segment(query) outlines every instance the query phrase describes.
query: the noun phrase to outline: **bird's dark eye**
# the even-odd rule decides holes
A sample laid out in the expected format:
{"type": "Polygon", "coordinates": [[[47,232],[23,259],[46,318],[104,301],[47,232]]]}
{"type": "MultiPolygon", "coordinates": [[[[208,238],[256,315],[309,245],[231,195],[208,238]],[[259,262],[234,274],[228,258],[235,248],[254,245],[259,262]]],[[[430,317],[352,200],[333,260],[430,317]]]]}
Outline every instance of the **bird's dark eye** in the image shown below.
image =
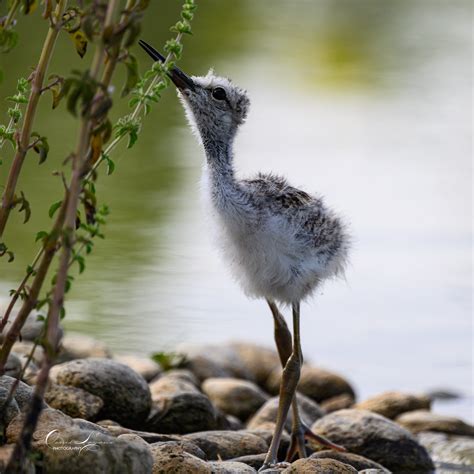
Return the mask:
{"type": "Polygon", "coordinates": [[[226,94],[225,90],[221,87],[217,87],[213,89],[212,94],[213,98],[214,98],[217,100],[225,100],[226,98],[226,94]]]}

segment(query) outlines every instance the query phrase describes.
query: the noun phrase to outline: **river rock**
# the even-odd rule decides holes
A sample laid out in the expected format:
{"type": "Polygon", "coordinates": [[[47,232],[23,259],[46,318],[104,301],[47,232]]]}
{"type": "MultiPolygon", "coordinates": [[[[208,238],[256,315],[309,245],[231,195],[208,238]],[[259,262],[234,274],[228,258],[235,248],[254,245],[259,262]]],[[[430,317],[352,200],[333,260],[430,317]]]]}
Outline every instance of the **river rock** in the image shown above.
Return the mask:
{"type": "Polygon", "coordinates": [[[179,392],[184,392],[201,393],[198,387],[190,380],[186,377],[178,376],[174,374],[170,375],[167,373],[156,379],[149,384],[150,393],[153,401],[155,400],[159,400],[163,394],[171,394],[179,392]]]}
{"type": "MultiPolygon", "coordinates": [[[[275,424],[272,424],[272,430],[264,429],[250,429],[244,430],[248,433],[254,434],[254,435],[258,436],[264,440],[269,447],[273,436],[275,424]]],[[[278,459],[285,459],[290,443],[290,436],[284,430],[281,437],[280,444],[278,454],[278,459]]],[[[308,448],[308,452],[312,452],[309,446],[308,448]]]]}
{"type": "Polygon", "coordinates": [[[21,354],[20,359],[21,365],[24,371],[22,378],[22,380],[29,385],[36,385],[36,379],[39,369],[36,363],[32,360],[28,361],[28,356],[21,354]],[[26,364],[26,369],[25,367],[26,364]]]}
{"type": "Polygon", "coordinates": [[[138,373],[148,382],[149,382],[162,373],[162,370],[159,364],[149,358],[141,356],[130,354],[116,355],[114,359],[123,364],[126,365],[138,373]]]}
{"type": "Polygon", "coordinates": [[[471,472],[474,467],[474,438],[464,436],[448,435],[443,433],[431,432],[422,432],[417,435],[419,441],[428,451],[433,459],[436,463],[440,473],[442,468],[446,466],[446,472],[471,472]],[[466,467],[470,467],[471,471],[467,471],[466,467]]]}
{"type": "Polygon", "coordinates": [[[180,439],[175,441],[168,441],[153,443],[150,445],[152,448],[157,447],[161,449],[163,447],[173,448],[178,447],[186,452],[203,460],[207,460],[207,456],[198,445],[190,441],[184,439],[180,439]]]}
{"type": "Polygon", "coordinates": [[[474,437],[474,426],[468,424],[459,418],[437,414],[424,410],[418,410],[414,411],[408,412],[397,417],[395,421],[413,433],[418,433],[422,431],[428,431],[441,432],[449,434],[474,437]]]}
{"type": "Polygon", "coordinates": [[[77,427],[73,427],[54,438],[55,433],[48,438],[48,449],[44,450],[43,469],[49,474],[78,474],[103,472],[121,474],[149,474],[153,467],[153,458],[150,447],[141,438],[130,435],[125,435],[115,438],[97,431],[88,432],[77,427]]]}
{"type": "Polygon", "coordinates": [[[45,394],[45,400],[47,404],[53,408],[60,410],[64,413],[74,418],[80,418],[88,420],[95,420],[103,408],[104,404],[103,400],[99,397],[77,387],[54,384],[51,384],[45,394]]]}
{"type": "Polygon", "coordinates": [[[349,465],[353,467],[359,471],[365,469],[375,469],[386,474],[390,474],[390,471],[386,469],[380,464],[367,458],[360,455],[355,454],[346,452],[339,452],[331,450],[324,450],[312,454],[309,458],[316,459],[333,459],[349,465]]]}
{"type": "MultiPolygon", "coordinates": [[[[33,395],[33,388],[20,380],[19,383],[15,391],[14,398],[18,405],[20,410],[23,411],[29,408],[33,395]]],[[[15,381],[15,379],[9,376],[5,375],[0,377],[0,387],[6,389],[4,390],[10,391],[11,386],[15,381]]]]}
{"type": "Polygon", "coordinates": [[[279,474],[283,472],[289,467],[291,466],[291,464],[286,462],[279,462],[278,465],[268,468],[259,471],[259,474],[279,474]]]}
{"type": "Polygon", "coordinates": [[[391,419],[395,419],[399,415],[405,412],[421,409],[430,409],[430,398],[422,394],[413,394],[394,391],[389,391],[380,394],[358,403],[354,407],[374,412],[391,419]]]}
{"type": "Polygon", "coordinates": [[[286,468],[283,472],[285,474],[329,474],[327,473],[336,474],[352,474],[357,473],[357,470],[353,467],[349,465],[333,459],[315,459],[310,457],[305,459],[300,459],[292,463],[290,467],[286,468]]]}
{"type": "Polygon", "coordinates": [[[107,432],[113,436],[117,437],[124,434],[130,434],[135,435],[140,437],[148,443],[153,443],[175,441],[179,443],[180,439],[179,435],[169,435],[138,430],[135,430],[123,427],[116,423],[111,420],[99,420],[96,424],[106,429],[107,432]]]}
{"type": "Polygon", "coordinates": [[[253,380],[253,376],[248,368],[239,356],[238,352],[233,347],[226,345],[205,345],[183,344],[178,347],[178,352],[185,354],[185,361],[182,366],[192,371],[201,382],[207,378],[216,377],[233,377],[250,380],[253,380]]]}
{"type": "Polygon", "coordinates": [[[195,385],[185,379],[173,376],[164,376],[155,381],[150,384],[150,389],[152,397],[152,407],[149,418],[146,423],[146,430],[162,433],[171,433],[182,434],[215,429],[217,425],[217,413],[207,396],[200,392],[195,385]]]}
{"type": "MultiPolygon", "coordinates": [[[[38,313],[32,312],[27,318],[21,330],[21,339],[24,341],[34,341],[40,336],[44,326],[44,321],[38,320],[38,313]]],[[[10,329],[11,325],[14,320],[16,315],[11,314],[9,319],[4,329],[0,335],[0,343],[2,343],[4,339],[4,336],[9,329],[10,329]]],[[[62,335],[62,328],[61,333],[62,335]]]]}
{"type": "MultiPolygon", "coordinates": [[[[45,325],[45,320],[38,320],[38,313],[32,312],[28,317],[25,322],[21,331],[21,338],[24,340],[33,342],[41,336],[43,330],[45,325]]],[[[62,337],[63,333],[62,328],[59,328],[59,337],[62,337]]]]}
{"type": "MultiPolygon", "coordinates": [[[[279,397],[273,397],[266,402],[254,415],[247,423],[247,428],[252,429],[263,429],[268,428],[272,429],[273,425],[276,421],[279,401],[279,397]],[[267,424],[272,422],[272,425],[267,424]]],[[[324,415],[324,413],[316,402],[305,396],[300,393],[297,393],[298,404],[301,420],[308,426],[309,426],[324,415]]],[[[292,415],[291,408],[290,410],[285,425],[285,429],[289,432],[291,431],[292,415]]]]}
{"type": "Polygon", "coordinates": [[[246,464],[252,467],[256,470],[260,469],[262,466],[264,462],[266,456],[266,452],[265,452],[258,454],[241,456],[230,460],[231,461],[242,463],[246,464]]]}
{"type": "Polygon", "coordinates": [[[186,369],[173,369],[165,372],[167,373],[163,374],[170,379],[175,378],[186,381],[195,387],[199,389],[200,382],[196,376],[190,370],[186,369]]]}
{"type": "Polygon", "coordinates": [[[267,451],[268,447],[267,443],[260,437],[244,430],[242,431],[208,431],[189,434],[182,437],[196,444],[204,451],[208,459],[213,460],[221,459],[226,460],[249,454],[259,454],[267,451]]]}
{"type": "Polygon", "coordinates": [[[154,459],[152,474],[179,474],[183,473],[204,474],[212,474],[211,468],[207,462],[187,452],[181,446],[166,446],[155,444],[151,446],[151,451],[154,459]]]}
{"type": "Polygon", "coordinates": [[[231,426],[226,414],[222,411],[216,407],[214,407],[214,409],[216,413],[216,424],[214,429],[217,430],[232,430],[231,426]]]}
{"type": "Polygon", "coordinates": [[[379,463],[391,470],[397,472],[416,472],[420,473],[429,472],[433,469],[433,464],[427,452],[408,431],[383,416],[362,409],[344,409],[327,415],[314,423],[312,429],[315,433],[325,436],[332,441],[345,447],[350,452],[362,455],[379,463]]]}
{"type": "MultiPolygon", "coordinates": [[[[87,434],[84,438],[92,432],[98,432],[104,434],[108,434],[107,430],[93,423],[79,419],[73,419],[60,411],[50,408],[44,408],[41,412],[36,429],[33,435],[32,442],[33,447],[42,451],[46,450],[48,447],[46,443],[48,434],[54,431],[60,437],[64,435],[68,432],[77,428],[87,434]]],[[[26,414],[23,412],[14,417],[8,426],[6,432],[6,438],[8,443],[15,443],[20,436],[26,414]]]]}
{"type": "Polygon", "coordinates": [[[330,413],[341,409],[350,408],[354,405],[354,397],[347,393],[343,393],[343,394],[332,397],[324,400],[320,402],[320,406],[326,413],[330,413]]]}
{"type": "Polygon", "coordinates": [[[254,383],[249,381],[233,378],[209,378],[203,382],[202,387],[203,392],[207,395],[215,406],[227,414],[233,415],[243,421],[256,412],[270,397],[254,383]]]}
{"type": "Polygon", "coordinates": [[[246,464],[240,462],[230,461],[212,461],[207,463],[211,467],[212,474],[253,474],[257,472],[254,468],[251,467],[246,464]]]}
{"type": "Polygon", "coordinates": [[[3,432],[6,427],[17,414],[21,411],[17,402],[14,397],[9,402],[8,406],[5,406],[9,395],[9,390],[3,387],[0,387],[0,432],[3,432]]]}
{"type": "Polygon", "coordinates": [[[40,365],[44,357],[44,350],[42,346],[38,345],[35,346],[35,342],[29,341],[24,340],[15,342],[12,348],[12,352],[22,356],[29,357],[30,353],[32,353],[32,360],[36,365],[40,365]]]}
{"type": "MultiPolygon", "coordinates": [[[[300,380],[298,386],[298,391],[310,398],[318,402],[343,394],[347,394],[354,398],[355,394],[353,389],[349,383],[341,376],[337,374],[321,368],[308,365],[302,365],[300,380]]],[[[279,368],[272,372],[267,381],[267,390],[273,394],[278,394],[281,377],[281,369],[279,368]]]]}
{"type": "Polygon", "coordinates": [[[151,405],[151,397],[149,388],[144,378],[125,365],[113,360],[102,358],[91,358],[87,359],[79,359],[54,366],[51,371],[51,379],[57,383],[80,388],[102,399],[105,404],[98,415],[101,418],[109,418],[116,421],[122,425],[133,428],[142,426],[150,411],[151,405]]]}
{"type": "Polygon", "coordinates": [[[240,430],[245,428],[245,427],[241,420],[240,420],[236,417],[232,415],[225,415],[226,420],[228,428],[227,429],[234,431],[240,430]]]}
{"type": "Polygon", "coordinates": [[[15,378],[18,378],[21,372],[22,366],[21,361],[19,355],[14,352],[10,352],[8,356],[7,361],[5,365],[5,375],[15,378]]]}
{"type": "Polygon", "coordinates": [[[58,361],[63,362],[77,359],[94,358],[109,358],[113,356],[111,352],[104,343],[92,337],[82,334],[69,332],[64,335],[61,341],[60,351],[59,352],[58,361]]]}
{"type": "Polygon", "coordinates": [[[249,343],[232,343],[231,347],[235,350],[247,369],[251,374],[256,383],[262,387],[264,387],[267,379],[274,369],[280,368],[280,360],[277,351],[272,349],[255,344],[249,343]]]}

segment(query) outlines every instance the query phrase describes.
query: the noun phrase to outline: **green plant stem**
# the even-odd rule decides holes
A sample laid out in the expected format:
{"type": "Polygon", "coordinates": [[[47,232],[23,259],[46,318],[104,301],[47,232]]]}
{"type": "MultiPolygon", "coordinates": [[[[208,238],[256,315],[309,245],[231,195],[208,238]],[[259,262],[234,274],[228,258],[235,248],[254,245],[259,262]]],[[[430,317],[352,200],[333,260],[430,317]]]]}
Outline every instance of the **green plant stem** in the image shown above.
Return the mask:
{"type": "Polygon", "coordinates": [[[59,0],[54,13],[54,19],[56,20],[51,22],[43,47],[39,61],[35,70],[28,102],[22,127],[18,141],[17,148],[9,173],[0,206],[0,237],[3,235],[14,201],[16,187],[29,146],[29,142],[39,100],[42,90],[44,78],[51,58],[55,43],[59,33],[58,23],[66,6],[67,0],[59,0]]]}
{"type": "MultiPolygon", "coordinates": [[[[90,178],[104,160],[104,155],[108,156],[119,143],[126,135],[121,135],[116,137],[112,140],[104,151],[100,158],[96,162],[87,175],[86,179],[90,178]]],[[[141,102],[136,105],[134,110],[131,115],[132,120],[137,119],[143,109],[145,103],[141,102]]],[[[145,95],[150,95],[154,87],[158,82],[162,78],[157,74],[152,80],[146,91],[145,95]]],[[[165,59],[164,66],[168,64],[172,57],[174,53],[169,53],[165,59]]],[[[175,41],[181,41],[182,33],[178,33],[175,41]]]]}

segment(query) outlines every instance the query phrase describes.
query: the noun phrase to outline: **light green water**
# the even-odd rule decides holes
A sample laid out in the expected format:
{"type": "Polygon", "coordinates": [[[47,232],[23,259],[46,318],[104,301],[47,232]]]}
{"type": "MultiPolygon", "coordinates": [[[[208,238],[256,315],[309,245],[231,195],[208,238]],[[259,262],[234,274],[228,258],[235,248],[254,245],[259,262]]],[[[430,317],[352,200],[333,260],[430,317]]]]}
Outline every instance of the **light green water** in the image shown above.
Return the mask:
{"type": "MultiPolygon", "coordinates": [[[[422,390],[443,386],[469,394],[472,386],[471,199],[471,2],[344,0],[292,1],[200,1],[192,38],[186,39],[182,68],[192,74],[205,74],[210,66],[247,89],[253,102],[249,117],[236,142],[236,161],[242,175],[271,170],[287,175],[295,185],[320,192],[350,223],[355,242],[346,281],[329,282],[312,301],[303,306],[303,341],[308,358],[340,371],[352,379],[363,395],[391,388],[422,390]]],[[[203,154],[189,132],[174,92],[169,90],[147,119],[138,143],[130,154],[121,148],[115,156],[117,167],[112,177],[101,176],[97,192],[111,208],[106,241],[98,243],[85,274],[77,279],[68,301],[66,327],[100,337],[118,351],[151,351],[169,349],[181,341],[201,342],[245,339],[272,345],[271,317],[263,302],[247,300],[230,278],[213,245],[211,231],[199,201],[199,178],[203,154]]],[[[47,208],[62,195],[60,180],[50,177],[74,146],[77,123],[63,108],[51,114],[49,97],[42,100],[35,129],[50,136],[51,152],[48,162],[38,167],[36,156],[29,156],[18,188],[26,190],[34,209],[31,221],[24,226],[15,214],[6,237],[16,252],[15,263],[0,262],[0,286],[3,303],[35,253],[34,232],[50,225],[47,208]]],[[[26,76],[39,53],[46,25],[36,15],[19,21],[20,45],[9,55],[0,57],[5,77],[0,89],[0,114],[6,122],[4,97],[12,93],[18,75],[26,76]]],[[[162,45],[179,10],[179,1],[156,1],[149,10],[141,37],[157,46],[162,45]]],[[[61,37],[50,71],[66,74],[72,69],[83,67],[68,37],[61,37]]],[[[468,401],[440,409],[469,416],[468,401]]],[[[0,183],[4,183],[11,154],[3,152],[0,183]]],[[[117,100],[116,117],[126,113],[126,101],[117,100]]],[[[136,49],[143,70],[149,64],[145,54],[136,49]]],[[[122,73],[115,84],[120,92],[122,73]]]]}

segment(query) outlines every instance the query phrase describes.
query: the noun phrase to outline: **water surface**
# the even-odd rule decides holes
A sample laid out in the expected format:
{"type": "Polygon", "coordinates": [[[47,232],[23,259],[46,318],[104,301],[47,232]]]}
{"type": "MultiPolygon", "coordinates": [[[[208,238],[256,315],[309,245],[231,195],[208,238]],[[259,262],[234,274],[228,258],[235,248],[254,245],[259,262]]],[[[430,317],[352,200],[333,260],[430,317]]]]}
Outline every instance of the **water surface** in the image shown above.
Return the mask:
{"type": "MultiPolygon", "coordinates": [[[[472,397],[471,166],[471,3],[467,1],[410,1],[378,2],[373,0],[267,1],[224,2],[201,0],[192,38],[187,39],[182,68],[194,74],[205,74],[210,66],[247,89],[253,103],[249,117],[236,142],[236,163],[241,176],[269,170],[286,175],[293,184],[324,195],[328,203],[349,220],[354,240],[351,262],[345,280],[330,282],[302,307],[303,342],[306,358],[343,373],[353,381],[362,397],[388,389],[425,390],[445,386],[472,397]]],[[[264,303],[247,299],[230,277],[215,248],[199,198],[199,179],[204,156],[188,130],[174,92],[170,90],[146,121],[138,143],[131,153],[119,149],[115,175],[101,176],[98,192],[111,208],[106,241],[98,243],[85,274],[77,279],[68,301],[66,327],[94,335],[107,342],[114,350],[146,352],[171,349],[179,342],[220,342],[235,338],[272,345],[272,319],[264,303]]],[[[14,264],[0,263],[0,287],[4,300],[35,253],[34,232],[51,224],[46,214],[50,203],[61,197],[61,183],[50,176],[71,150],[78,122],[60,113],[50,113],[49,98],[41,104],[36,130],[50,129],[51,157],[39,168],[35,156],[30,156],[20,183],[33,203],[33,218],[26,226],[15,215],[7,237],[18,253],[14,264]]],[[[38,55],[45,26],[36,16],[21,21],[19,44],[14,54],[0,59],[5,78],[0,87],[1,98],[11,94],[17,75],[27,75],[33,58],[38,55]]],[[[178,1],[154,3],[146,20],[142,38],[160,46],[179,8],[178,1]]],[[[73,67],[83,67],[68,38],[62,37],[50,71],[67,73],[73,67]]],[[[439,406],[439,410],[472,418],[472,402],[468,400],[439,406]]],[[[4,182],[10,155],[3,153],[4,165],[0,167],[0,182],[4,182]]],[[[121,101],[115,115],[126,113],[126,101],[121,101]]],[[[137,49],[142,66],[149,64],[146,56],[137,49]]]]}

